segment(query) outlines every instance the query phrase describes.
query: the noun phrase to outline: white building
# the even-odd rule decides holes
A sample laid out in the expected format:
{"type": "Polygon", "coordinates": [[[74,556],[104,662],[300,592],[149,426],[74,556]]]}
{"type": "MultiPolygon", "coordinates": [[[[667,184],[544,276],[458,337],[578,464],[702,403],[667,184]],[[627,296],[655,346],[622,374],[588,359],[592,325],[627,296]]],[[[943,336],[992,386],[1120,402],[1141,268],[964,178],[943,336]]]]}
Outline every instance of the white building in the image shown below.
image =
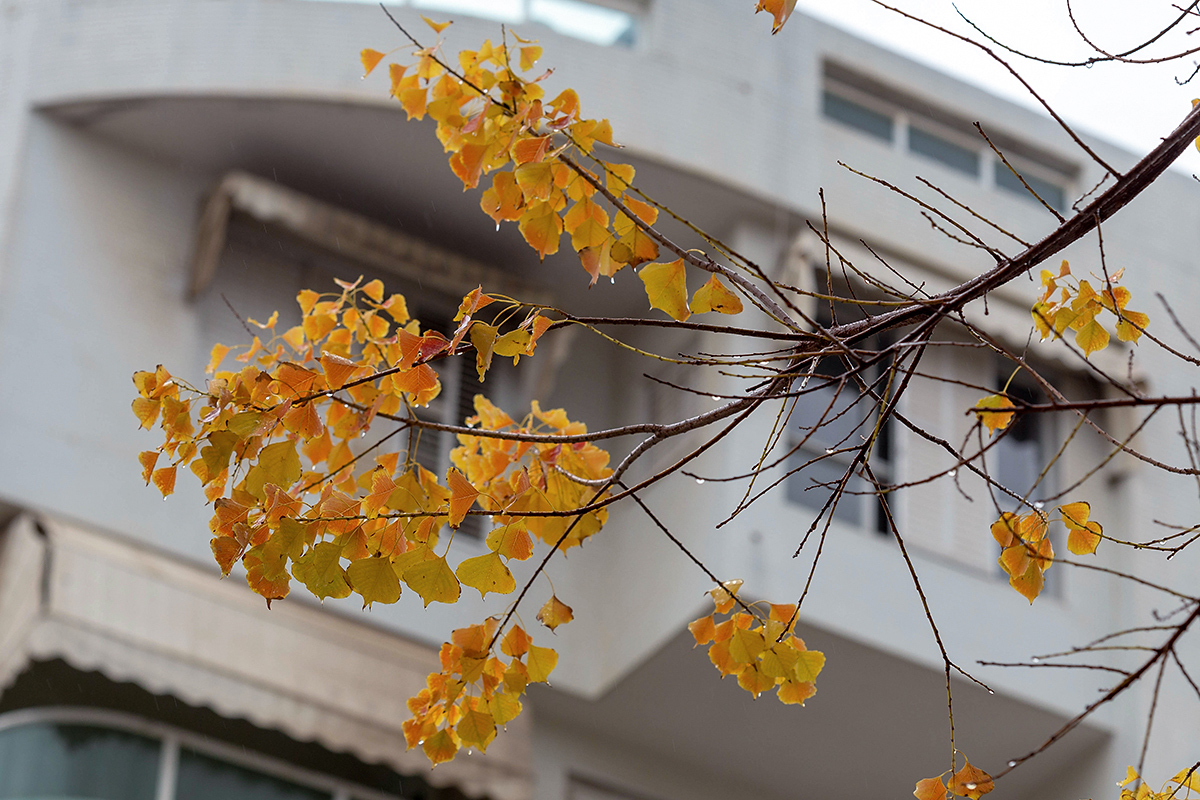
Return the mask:
{"type": "MultiPolygon", "coordinates": [[[[578,618],[554,637],[562,658],[551,688],[531,694],[526,713],[488,750],[429,771],[420,752],[406,752],[400,726],[448,631],[481,617],[482,603],[422,609],[416,596],[370,611],[293,596],[270,610],[237,579],[221,581],[208,549],[208,508],[192,482],[165,502],[141,483],[135,454],[155,444],[130,415],[131,373],[160,364],[199,380],[213,341],[239,342],[237,318],[292,310],[296,290],[341,276],[378,273],[434,319],[475,284],[594,313],[644,310],[640,284],[629,275],[592,290],[569,254],[539,264],[514,230],[497,231],[448,170],[430,126],[406,122],[379,74],[363,82],[357,52],[403,43],[375,6],[302,0],[5,0],[0,6],[0,504],[7,526],[0,547],[0,795],[112,798],[491,797],[496,800],[901,797],[949,765],[943,667],[906,569],[866,503],[842,512],[802,616],[806,641],[829,656],[817,696],[802,709],[750,697],[719,677],[683,627],[706,610],[706,579],[630,507],[618,512],[601,535],[554,573],[578,618]]],[[[1031,241],[1055,225],[971,132],[977,119],[1049,202],[1064,208],[1103,177],[1050,120],[799,15],[774,39],[749,4],[701,0],[530,0],[509,4],[557,70],[550,83],[577,88],[589,115],[611,118],[646,190],[790,280],[808,280],[825,258],[804,223],[819,220],[823,186],[838,247],[864,266],[872,261],[859,237],[933,289],[978,273],[989,260],[939,235],[906,201],[836,165],[839,160],[912,189],[919,173],[1031,241]],[[599,15],[572,29],[582,4],[599,15]]],[[[1030,608],[996,569],[988,502],[967,503],[946,480],[901,498],[897,511],[952,657],[996,690],[955,682],[957,746],[992,772],[1031,750],[1096,697],[1104,674],[976,667],[1063,649],[1174,608],[1159,595],[1091,573],[1066,573],[1030,608]]],[[[812,515],[806,495],[784,486],[718,531],[713,527],[740,499],[739,485],[673,483],[648,496],[654,508],[721,577],[744,578],[753,596],[794,601],[809,564],[789,557],[812,515]]],[[[598,428],[643,415],[683,414],[694,404],[640,379],[647,366],[581,334],[548,348],[495,390],[515,403],[536,393],[598,428]]],[[[1104,228],[1109,263],[1127,266],[1138,297],[1164,293],[1182,311],[1197,306],[1195,183],[1169,173],[1104,228]]],[[[1106,797],[1140,749],[1149,694],[1146,686],[1095,714],[1071,735],[997,784],[998,797],[1106,797]]],[[[1084,491],[1109,531],[1154,518],[1187,519],[1187,490],[1135,464],[1117,461],[1084,491]]],[[[1200,730],[1182,679],[1166,679],[1147,768],[1165,777],[1195,762],[1200,730]]],[[[977,391],[915,384],[905,412],[933,426],[965,429],[977,391]]],[[[992,298],[984,325],[1019,348],[1027,338],[1033,285],[1019,281],[992,298]]],[[[944,469],[939,453],[895,432],[881,464],[900,478],[944,469]]],[[[930,356],[937,368],[983,385],[1000,379],[1001,365],[948,349],[930,356]]],[[[700,471],[749,464],[771,424],[768,418],[706,460],[700,471]]],[[[448,49],[498,37],[497,21],[456,13],[448,49]]],[[[1148,351],[1141,366],[1156,391],[1186,393],[1190,388],[1148,351]]],[[[1049,420],[1009,454],[1015,470],[1041,454],[1053,434],[1049,420]]],[[[1088,440],[1061,467],[1064,482],[1105,454],[1088,440]]],[[[1183,586],[1194,557],[1184,553],[1163,578],[1183,586]]],[[[394,13],[420,31],[419,13],[447,15],[407,3],[394,13]]],[[[1070,384],[1075,363],[1038,351],[1070,384]]],[[[1124,167],[1135,157],[1097,142],[1102,157],[1124,167]]],[[[659,349],[705,349],[693,340],[657,343],[659,349]]],[[[1101,548],[1098,564],[1119,563],[1116,548],[1101,548]]],[[[1095,251],[1078,245],[1072,256],[1085,265],[1095,251]]],[[[1146,435],[1173,435],[1167,420],[1146,435]]],[[[494,17],[503,4],[474,3],[494,17]]]]}

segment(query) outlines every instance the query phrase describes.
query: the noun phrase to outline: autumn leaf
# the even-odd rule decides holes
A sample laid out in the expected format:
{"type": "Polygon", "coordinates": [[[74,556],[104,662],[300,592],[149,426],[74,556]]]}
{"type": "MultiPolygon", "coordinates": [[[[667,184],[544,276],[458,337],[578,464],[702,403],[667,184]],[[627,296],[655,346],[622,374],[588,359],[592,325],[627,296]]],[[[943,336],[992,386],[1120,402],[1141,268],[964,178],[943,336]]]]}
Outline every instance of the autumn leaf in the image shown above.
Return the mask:
{"type": "Polygon", "coordinates": [[[542,607],[537,614],[537,620],[553,631],[560,625],[568,623],[573,620],[573,609],[560,601],[556,596],[552,596],[542,607]]]}
{"type": "Polygon", "coordinates": [[[151,479],[155,487],[160,491],[164,498],[168,496],[174,492],[177,470],[175,466],[154,470],[151,476],[151,479]]]}
{"type": "Polygon", "coordinates": [[[948,782],[947,787],[951,793],[976,800],[984,794],[991,792],[994,787],[991,777],[985,772],[971,765],[968,761],[961,770],[953,775],[948,782]]]}
{"type": "Polygon", "coordinates": [[[726,613],[733,608],[738,593],[743,584],[743,580],[738,579],[723,582],[720,586],[709,591],[708,593],[713,600],[717,612],[722,614],[726,613]]]}
{"type": "Polygon", "coordinates": [[[421,17],[424,22],[437,33],[440,33],[452,24],[452,21],[440,22],[442,23],[435,22],[426,16],[422,15],[421,17]]]}
{"type": "Polygon", "coordinates": [[[496,735],[496,727],[494,717],[489,713],[477,710],[469,710],[463,714],[462,718],[455,730],[463,746],[476,747],[483,751],[496,735]]]}
{"type": "Polygon", "coordinates": [[[294,562],[292,568],[292,575],[304,584],[314,596],[322,600],[328,597],[341,598],[349,596],[352,590],[346,579],[346,573],[340,564],[342,548],[331,542],[319,542],[299,559],[294,562]]]}
{"type": "Polygon", "coordinates": [[[558,653],[552,649],[530,645],[526,658],[526,664],[529,682],[536,683],[543,683],[548,682],[548,677],[557,665],[558,653]]]}
{"type": "Polygon", "coordinates": [[[1010,399],[1002,395],[994,394],[979,401],[973,410],[982,424],[988,428],[991,435],[998,430],[1002,430],[1008,427],[1013,418],[1015,405],[1010,399]]]}
{"type": "Polygon", "coordinates": [[[688,625],[689,631],[693,634],[697,646],[707,644],[713,640],[715,633],[714,617],[710,615],[694,621],[688,625]]]}
{"type": "Polygon", "coordinates": [[[684,261],[680,259],[673,262],[648,264],[641,269],[638,274],[644,285],[651,307],[660,309],[677,321],[685,321],[690,315],[688,304],[684,261]]]}
{"type": "Polygon", "coordinates": [[[1077,330],[1075,342],[1084,352],[1085,356],[1089,356],[1094,352],[1105,349],[1110,341],[1109,333],[1093,318],[1077,330]]]}
{"type": "Polygon", "coordinates": [[[452,604],[458,600],[460,593],[459,582],[443,556],[439,556],[421,562],[407,568],[403,574],[404,582],[423,598],[426,608],[432,602],[452,604]]]}
{"type": "Polygon", "coordinates": [[[421,746],[433,766],[452,760],[456,755],[458,748],[449,731],[441,730],[425,739],[421,746]]]}
{"type": "Polygon", "coordinates": [[[388,559],[380,557],[370,557],[353,561],[346,569],[346,577],[352,587],[363,599],[364,609],[376,602],[387,604],[396,603],[401,595],[399,579],[388,559]]]}
{"type": "Polygon", "coordinates": [[[523,561],[531,557],[533,553],[533,545],[532,538],[526,528],[517,524],[510,524],[503,527],[497,528],[487,535],[485,542],[488,547],[503,557],[523,561]]]}
{"type": "Polygon", "coordinates": [[[739,297],[724,286],[714,273],[708,281],[693,296],[691,303],[691,312],[697,314],[713,311],[731,315],[742,313],[743,305],[739,297]]]}
{"type": "Polygon", "coordinates": [[[928,778],[917,782],[916,787],[913,793],[918,800],[946,800],[947,794],[946,787],[941,778],[928,778]]]}
{"type": "Polygon", "coordinates": [[[362,50],[360,54],[361,61],[364,69],[364,78],[371,73],[385,56],[382,52],[367,48],[362,50]]]}
{"type": "Polygon", "coordinates": [[[1062,515],[1064,524],[1069,528],[1068,541],[1068,548],[1073,554],[1080,555],[1094,554],[1103,536],[1103,529],[1099,522],[1089,521],[1090,513],[1090,504],[1083,502],[1074,502],[1062,506],[1058,509],[1062,515]]]}
{"type": "Polygon", "coordinates": [[[460,582],[478,590],[483,598],[489,592],[508,594],[515,590],[515,580],[499,554],[495,552],[464,560],[459,566],[456,573],[460,582]]]}
{"type": "Polygon", "coordinates": [[[453,468],[447,471],[447,484],[452,492],[449,503],[449,523],[452,528],[458,528],[470,509],[474,504],[480,493],[466,478],[461,472],[453,468]]]}
{"type": "Polygon", "coordinates": [[[760,11],[766,11],[773,16],[772,34],[778,33],[793,12],[796,4],[796,0],[760,0],[756,9],[756,13],[760,11]]]}

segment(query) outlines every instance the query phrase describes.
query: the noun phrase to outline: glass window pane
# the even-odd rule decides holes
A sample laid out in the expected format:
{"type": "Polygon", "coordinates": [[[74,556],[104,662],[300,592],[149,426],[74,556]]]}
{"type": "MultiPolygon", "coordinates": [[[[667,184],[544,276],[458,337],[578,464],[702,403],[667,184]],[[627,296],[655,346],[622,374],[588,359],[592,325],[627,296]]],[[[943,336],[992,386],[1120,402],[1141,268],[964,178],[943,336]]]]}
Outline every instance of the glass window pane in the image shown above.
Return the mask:
{"type": "Polygon", "coordinates": [[[530,0],[529,11],[529,20],[543,23],[556,32],[604,46],[617,45],[630,46],[633,42],[635,27],[634,18],[628,13],[578,0],[530,0]]]}
{"type": "Polygon", "coordinates": [[[440,12],[444,14],[466,14],[477,17],[508,23],[518,23],[524,21],[523,0],[413,0],[412,5],[419,9],[440,12]]]}
{"type": "MultiPolygon", "coordinates": [[[[1035,192],[1053,208],[1060,211],[1066,211],[1066,200],[1065,191],[1063,187],[1050,181],[1027,174],[1023,174],[1024,179],[1035,192]]],[[[1016,194],[1033,203],[1038,202],[1029,192],[1018,177],[1002,163],[996,163],[995,178],[996,185],[1003,189],[1016,194]]]]}
{"type": "Polygon", "coordinates": [[[176,800],[329,800],[329,794],[225,762],[186,749],[181,751],[178,772],[176,800]]]}
{"type": "MultiPolygon", "coordinates": [[[[848,464],[833,458],[826,458],[809,465],[799,472],[789,476],[785,483],[787,500],[818,512],[828,500],[836,484],[844,475],[848,464]],[[828,487],[821,485],[827,483],[833,484],[828,487]]],[[[841,499],[834,514],[834,519],[849,525],[858,526],[863,524],[864,496],[853,492],[863,492],[869,488],[869,483],[855,474],[847,483],[846,492],[841,499]]],[[[792,471],[819,455],[819,451],[802,448],[788,459],[787,468],[792,471]]]]}
{"type": "Polygon", "coordinates": [[[980,160],[977,152],[915,127],[910,127],[909,132],[909,148],[911,152],[930,158],[958,171],[978,177],[980,160]]]}
{"type": "Polygon", "coordinates": [[[893,122],[890,116],[827,91],[823,95],[823,113],[826,117],[888,142],[893,139],[893,122]]]}
{"type": "Polygon", "coordinates": [[[155,740],[125,732],[84,725],[37,723],[0,731],[0,798],[31,800],[35,798],[70,798],[76,800],[154,800],[161,744],[155,740]]]}

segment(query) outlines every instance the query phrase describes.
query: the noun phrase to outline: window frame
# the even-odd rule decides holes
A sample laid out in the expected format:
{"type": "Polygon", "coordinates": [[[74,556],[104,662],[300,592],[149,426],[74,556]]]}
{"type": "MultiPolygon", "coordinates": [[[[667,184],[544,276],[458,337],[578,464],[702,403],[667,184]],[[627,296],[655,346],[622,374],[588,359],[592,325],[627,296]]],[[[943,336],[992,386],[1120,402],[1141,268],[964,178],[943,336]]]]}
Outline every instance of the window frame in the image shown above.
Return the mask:
{"type": "Polygon", "coordinates": [[[161,746],[155,800],[174,800],[179,756],[184,747],[211,758],[311,789],[329,793],[330,800],[403,800],[402,796],[389,794],[331,777],[282,760],[209,738],[167,724],[145,719],[129,713],[104,709],[68,706],[47,706],[15,710],[0,714],[0,732],[38,723],[82,725],[130,733],[157,740],[161,746]]]}

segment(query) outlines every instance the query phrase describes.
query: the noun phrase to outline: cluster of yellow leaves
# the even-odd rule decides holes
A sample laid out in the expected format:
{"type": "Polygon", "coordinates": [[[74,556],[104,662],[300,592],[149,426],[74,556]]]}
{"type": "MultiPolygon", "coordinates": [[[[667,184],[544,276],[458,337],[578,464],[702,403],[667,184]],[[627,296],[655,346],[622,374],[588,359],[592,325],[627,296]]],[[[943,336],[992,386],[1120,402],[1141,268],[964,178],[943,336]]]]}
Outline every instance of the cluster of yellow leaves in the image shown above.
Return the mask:
{"type": "MultiPolygon", "coordinates": [[[[625,266],[637,267],[658,257],[659,246],[643,228],[655,224],[659,211],[630,192],[635,170],[631,165],[601,160],[595,148],[597,142],[615,148],[610,121],[582,117],[578,93],[568,88],[549,101],[540,83],[550,72],[529,80],[522,76],[541,58],[542,48],[519,38],[520,47],[496,46],[486,40],[480,49],[460,51],[456,70],[439,56],[439,45],[417,50],[414,65],[389,64],[392,92],[412,119],[432,118],[437,124],[437,135],[449,157],[450,168],[468,190],[490,181],[481,198],[481,208],[498,224],[514,221],[530,246],[543,258],[558,252],[562,236],[567,234],[593,284],[602,276],[611,278],[625,266]],[[604,178],[579,165],[571,156],[595,159],[604,178]],[[601,184],[624,208],[616,206],[597,189],[601,184]]],[[[714,311],[737,314],[742,304],[714,276],[691,312],[714,311]]],[[[680,298],[660,299],[648,285],[652,307],[662,308],[678,320],[688,317],[683,261],[668,265],[677,270],[680,298]]],[[[365,72],[370,73],[386,56],[377,50],[362,51],[365,72]]],[[[438,32],[446,26],[425,20],[438,32]]]]}
{"type": "Polygon", "coordinates": [[[918,800],[944,800],[949,796],[960,796],[976,800],[994,789],[993,779],[985,772],[973,766],[967,761],[962,769],[952,775],[948,780],[944,780],[944,775],[919,781],[913,793],[918,800]]]}
{"type": "Polygon", "coordinates": [[[1194,768],[1180,771],[1161,787],[1160,791],[1155,792],[1143,781],[1141,777],[1133,767],[1127,767],[1126,778],[1117,784],[1122,790],[1119,800],[1170,800],[1181,799],[1192,796],[1192,792],[1200,792],[1200,776],[1194,768]],[[1139,783],[1136,789],[1127,788],[1134,783],[1139,783]],[[1188,789],[1186,793],[1180,794],[1181,789],[1188,789]]]}
{"type": "Polygon", "coordinates": [[[740,686],[757,697],[762,693],[778,687],[777,697],[785,704],[803,704],[816,693],[815,680],[825,665],[825,656],[821,652],[808,650],[802,640],[793,634],[797,606],[788,604],[771,604],[767,618],[740,611],[717,623],[716,614],[729,614],[737,604],[736,596],[742,581],[729,581],[710,592],[716,611],[693,622],[688,626],[696,641],[696,646],[709,644],[709,658],[723,676],[736,675],[740,686]]]}
{"type": "MultiPolygon", "coordinates": [[[[1042,590],[1044,583],[1044,574],[1054,561],[1054,552],[1047,534],[1050,520],[1041,510],[1036,510],[1024,515],[1006,511],[991,527],[992,534],[1003,550],[998,562],[1010,579],[1010,585],[1032,603],[1042,590]]],[[[1103,531],[1101,524],[1090,520],[1090,504],[1086,502],[1072,502],[1057,508],[1062,520],[1069,530],[1068,549],[1075,555],[1093,555],[1102,537],[1103,531]]]]}
{"type": "Polygon", "coordinates": [[[498,624],[494,618],[484,623],[453,631],[451,642],[443,644],[440,654],[441,671],[427,676],[427,687],[407,702],[413,717],[402,724],[408,748],[421,747],[433,765],[451,760],[462,747],[485,750],[497,734],[497,726],[503,727],[523,710],[520,698],[529,683],[547,682],[559,656],[554,650],[533,645],[531,638],[520,625],[513,625],[500,641],[501,658],[493,654],[493,645],[498,624]]]}
{"type": "MultiPolygon", "coordinates": [[[[144,428],[161,418],[164,445],[140,455],[144,478],[168,496],[174,489],[177,468],[189,467],[214,505],[212,551],[224,573],[240,558],[251,587],[269,601],[286,597],[293,577],[320,598],[359,594],[365,605],[396,602],[404,583],[428,602],[456,602],[463,582],[485,593],[512,591],[513,581],[504,562],[532,556],[530,529],[546,540],[562,519],[522,513],[568,512],[596,498],[596,491],[563,479],[560,464],[589,480],[607,476],[607,455],[590,443],[563,447],[470,437],[471,454],[464,445],[443,484],[431,471],[394,451],[367,450],[361,438],[379,416],[402,422],[439,394],[441,384],[430,361],[454,355],[470,337],[482,378],[493,354],[517,357],[532,353],[550,320],[534,312],[513,330],[500,336],[498,326],[474,318],[493,299],[476,290],[464,297],[453,338],[419,328],[399,294],[385,298],[382,283],[340,283],[341,294],[324,297],[307,290],[298,295],[303,323],[276,335],[277,314],[258,328],[273,333],[265,343],[258,337],[236,358],[246,365],[236,372],[217,370],[231,349],[217,344],[208,371],[216,373],[203,393],[177,381],[163,368],[133,376],[139,395],[132,407],[144,428]],[[464,561],[455,572],[436,547],[443,524],[456,528],[475,505],[496,513],[500,527],[488,536],[489,555],[464,561]],[[181,388],[195,397],[181,399],[181,388]],[[159,468],[163,454],[171,463],[159,468]]],[[[521,427],[480,395],[475,403],[486,428],[533,432],[549,429],[582,432],[560,409],[544,413],[537,405],[521,427]]],[[[606,512],[598,509],[577,526],[581,538],[602,526],[606,512]]]]}
{"type": "Polygon", "coordinates": [[[1096,318],[1106,310],[1117,318],[1116,333],[1119,340],[1137,342],[1150,321],[1146,314],[1127,308],[1131,295],[1128,288],[1117,285],[1123,273],[1120,269],[1106,281],[1105,287],[1098,293],[1087,279],[1073,280],[1068,262],[1064,259],[1057,276],[1045,269],[1041,273],[1043,294],[1031,311],[1042,340],[1052,337],[1061,337],[1067,329],[1075,331],[1075,342],[1087,356],[1106,347],[1110,341],[1110,335],[1096,318]],[[1057,291],[1058,299],[1053,298],[1057,291]]]}
{"type": "MultiPolygon", "coordinates": [[[[601,508],[574,517],[565,514],[599,500],[598,488],[587,484],[610,476],[609,453],[589,442],[541,443],[459,434],[460,446],[453,450],[450,458],[464,480],[477,490],[479,503],[501,526],[488,536],[488,545],[498,554],[510,553],[527,559],[532,551],[531,535],[564,551],[578,544],[598,531],[607,519],[607,509],[601,508]],[[520,469],[511,469],[517,463],[527,465],[520,469]]],[[[475,397],[476,415],[466,421],[482,430],[531,435],[576,436],[587,433],[585,424],[570,421],[562,408],[544,412],[534,400],[530,416],[520,425],[482,396],[475,397]]]]}
{"type": "MultiPolygon", "coordinates": [[[[277,335],[278,314],[255,326],[265,332],[235,357],[244,365],[235,372],[218,369],[232,350],[221,344],[213,348],[208,388],[203,392],[174,379],[164,368],[135,374],[134,412],[144,428],[159,423],[165,443],[140,455],[144,479],[169,496],[179,467],[188,467],[201,482],[213,507],[211,548],[224,574],[240,559],[251,588],[270,602],[288,596],[293,577],[320,599],[358,594],[365,605],[397,602],[405,585],[426,602],[456,603],[465,584],[485,594],[514,592],[515,582],[508,562],[532,557],[535,538],[565,550],[597,532],[607,520],[606,508],[572,514],[603,497],[595,483],[611,475],[607,453],[589,442],[550,443],[462,434],[444,483],[423,465],[397,451],[386,452],[362,438],[376,419],[386,418],[400,425],[416,420],[413,409],[437,397],[441,386],[432,362],[473,352],[481,381],[494,357],[530,356],[552,322],[535,311],[504,333],[521,306],[473,291],[463,298],[452,337],[419,328],[401,295],[386,296],[381,282],[358,279],[334,295],[300,292],[301,324],[277,335]],[[462,560],[454,570],[448,560],[450,545],[437,549],[442,526],[456,529],[476,506],[498,523],[485,540],[490,553],[462,560]],[[494,302],[501,310],[488,323],[477,316],[494,302]]],[[[407,726],[411,745],[421,742],[433,763],[451,758],[460,745],[484,749],[496,730],[520,712],[519,697],[526,683],[544,681],[558,659],[553,649],[533,647],[521,628],[510,629],[500,646],[509,663],[489,656],[495,623],[460,630],[442,652],[443,669],[411,704],[417,717],[407,726]]],[[[559,409],[543,411],[537,403],[520,424],[479,394],[468,425],[515,435],[578,436],[587,430],[559,409]]],[[[553,596],[537,617],[550,630],[571,620],[571,608],[553,596]]]]}

